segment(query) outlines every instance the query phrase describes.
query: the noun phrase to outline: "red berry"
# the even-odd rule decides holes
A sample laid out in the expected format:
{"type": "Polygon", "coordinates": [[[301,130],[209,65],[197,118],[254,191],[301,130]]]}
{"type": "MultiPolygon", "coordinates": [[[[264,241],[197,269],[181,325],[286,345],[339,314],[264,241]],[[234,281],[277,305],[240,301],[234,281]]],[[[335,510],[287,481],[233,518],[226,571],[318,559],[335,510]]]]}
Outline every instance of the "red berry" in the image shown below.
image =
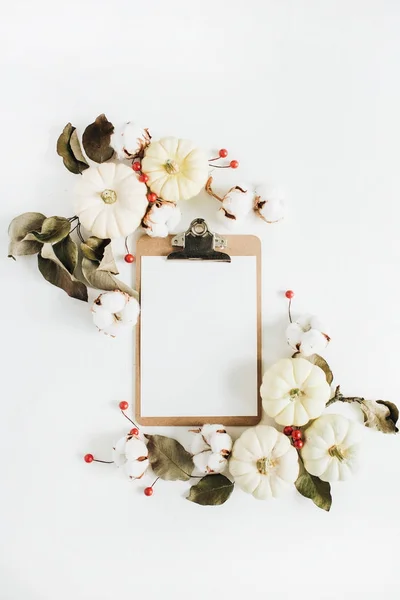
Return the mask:
{"type": "Polygon", "coordinates": [[[293,431],[293,427],[289,426],[285,426],[283,430],[283,433],[287,436],[291,436],[293,431]]]}
{"type": "Polygon", "coordinates": [[[84,461],[87,463],[89,463],[93,462],[94,458],[92,454],[86,454],[84,457],[84,461]]]}
{"type": "Polygon", "coordinates": [[[294,293],[292,290],[287,290],[285,293],[286,298],[291,299],[293,298],[295,294],[294,293]]]}
{"type": "Polygon", "coordinates": [[[149,202],[154,203],[152,202],[156,202],[157,198],[157,196],[156,194],[151,192],[152,193],[147,194],[147,198],[149,202]]]}
{"type": "Polygon", "coordinates": [[[127,254],[126,254],[124,258],[125,262],[129,263],[133,263],[135,259],[133,255],[129,253],[127,254]]]}
{"type": "Polygon", "coordinates": [[[153,495],[153,487],[146,487],[144,490],[144,494],[149,497],[153,495]]]}
{"type": "Polygon", "coordinates": [[[140,171],[141,169],[141,163],[137,161],[135,161],[132,165],[132,169],[136,172],[140,171]]]}
{"type": "Polygon", "coordinates": [[[139,177],[139,181],[145,183],[149,180],[149,176],[145,174],[141,174],[139,177]]]}
{"type": "Polygon", "coordinates": [[[297,449],[301,449],[304,445],[304,441],[300,439],[296,439],[294,442],[294,447],[297,449]]]}
{"type": "Polygon", "coordinates": [[[302,432],[298,429],[294,429],[291,435],[293,440],[300,440],[302,437],[302,432]]]}
{"type": "Polygon", "coordinates": [[[136,428],[132,428],[129,433],[129,435],[136,436],[140,435],[139,434],[139,430],[136,428]]]}
{"type": "Polygon", "coordinates": [[[234,169],[238,168],[239,164],[240,163],[236,160],[232,160],[230,163],[230,167],[233,169],[234,169]]]}
{"type": "Polygon", "coordinates": [[[129,406],[128,402],[126,401],[121,401],[119,404],[119,408],[122,410],[126,410],[129,406]]]}
{"type": "Polygon", "coordinates": [[[219,156],[222,158],[226,158],[228,155],[228,150],[226,149],[220,149],[219,152],[219,156]]]}

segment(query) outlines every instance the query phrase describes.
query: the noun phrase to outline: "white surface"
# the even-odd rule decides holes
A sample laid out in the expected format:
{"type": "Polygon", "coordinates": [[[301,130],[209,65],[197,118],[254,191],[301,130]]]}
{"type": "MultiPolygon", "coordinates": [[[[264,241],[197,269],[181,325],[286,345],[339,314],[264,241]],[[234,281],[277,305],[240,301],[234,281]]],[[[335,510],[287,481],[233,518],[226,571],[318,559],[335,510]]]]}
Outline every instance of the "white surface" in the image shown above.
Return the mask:
{"type": "MultiPolygon", "coordinates": [[[[204,145],[229,148],[230,156],[241,161],[239,172],[216,172],[219,181],[270,179],[285,186],[290,212],[283,225],[269,226],[251,221],[240,230],[263,236],[264,365],[290,353],[284,342],[286,303],[281,293],[289,287],[297,291],[294,312],[314,311],[331,325],[333,340],[326,355],[344,392],[399,401],[400,119],[400,4],[393,0],[262,0],[237,1],[184,0],[32,2],[17,0],[3,5],[0,23],[1,108],[1,219],[3,257],[6,253],[5,231],[11,217],[26,210],[41,210],[49,214],[71,214],[71,195],[74,179],[55,152],[55,138],[68,120],[82,127],[103,110],[111,120],[138,118],[158,134],[189,136],[204,145]]],[[[399,554],[400,438],[366,432],[364,469],[351,482],[335,485],[333,510],[328,515],[295,494],[276,502],[260,503],[238,490],[224,507],[205,509],[184,500],[188,484],[158,482],[153,498],[145,498],[141,490],[151,479],[137,485],[123,479],[112,466],[84,463],[81,456],[88,451],[107,459],[112,444],[127,428],[116,402],[132,397],[133,348],[131,338],[112,340],[95,332],[87,305],[72,300],[43,281],[35,268],[35,259],[1,259],[2,354],[0,509],[0,600],[117,600],[128,597],[182,599],[254,598],[340,600],[393,599],[399,597],[399,554]]],[[[185,207],[184,228],[195,215],[212,219],[218,202],[205,198],[185,207]]],[[[133,270],[121,261],[121,276],[128,281],[133,270]]],[[[186,441],[184,429],[169,432],[186,441]]]]}
{"type": "Polygon", "coordinates": [[[231,263],[180,261],[169,261],[163,257],[142,257],[141,287],[141,417],[206,416],[212,417],[229,416],[256,416],[258,403],[257,358],[257,282],[256,257],[234,256],[231,263]],[[154,376],[156,364],[158,376],[154,376]]]}

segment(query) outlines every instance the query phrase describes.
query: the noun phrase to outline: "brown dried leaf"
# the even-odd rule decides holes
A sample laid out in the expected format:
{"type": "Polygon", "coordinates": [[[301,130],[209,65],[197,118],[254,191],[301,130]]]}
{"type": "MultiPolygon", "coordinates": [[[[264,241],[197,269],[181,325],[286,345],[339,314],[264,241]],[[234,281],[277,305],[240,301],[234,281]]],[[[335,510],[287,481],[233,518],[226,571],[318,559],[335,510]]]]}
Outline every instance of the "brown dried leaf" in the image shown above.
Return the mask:
{"type": "Polygon", "coordinates": [[[75,279],[64,267],[54,260],[50,258],[44,258],[39,252],[38,257],[38,267],[40,272],[47,281],[53,285],[62,289],[71,297],[87,302],[88,300],[87,288],[83,283],[75,279]]]}
{"type": "Polygon", "coordinates": [[[383,400],[373,401],[362,399],[360,403],[360,407],[363,413],[365,426],[385,433],[396,433],[399,431],[396,425],[399,417],[399,411],[396,405],[390,402],[384,401],[383,400]]]}
{"type": "Polygon", "coordinates": [[[114,131],[114,126],[109,122],[104,114],[100,114],[93,123],[87,126],[83,134],[82,139],[83,146],[87,156],[92,160],[98,163],[102,163],[112,158],[114,151],[110,144],[111,136],[114,131]]]}
{"type": "Polygon", "coordinates": [[[8,256],[15,259],[15,256],[30,255],[38,253],[42,247],[42,243],[28,235],[33,231],[40,229],[43,222],[46,218],[44,214],[33,212],[28,212],[15,217],[10,223],[8,231],[10,240],[9,243],[8,256]]]}

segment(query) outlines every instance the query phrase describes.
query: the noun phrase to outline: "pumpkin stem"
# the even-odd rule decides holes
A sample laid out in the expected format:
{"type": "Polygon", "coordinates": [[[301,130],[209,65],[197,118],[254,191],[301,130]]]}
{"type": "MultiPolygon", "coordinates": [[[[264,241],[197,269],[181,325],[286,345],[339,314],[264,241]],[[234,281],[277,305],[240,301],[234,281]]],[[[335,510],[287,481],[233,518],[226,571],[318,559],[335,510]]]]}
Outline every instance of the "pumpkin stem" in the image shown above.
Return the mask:
{"type": "Polygon", "coordinates": [[[179,172],[179,167],[177,163],[169,159],[168,159],[165,164],[164,167],[168,174],[175,174],[179,172]]]}
{"type": "Polygon", "coordinates": [[[345,457],[344,456],[341,452],[339,448],[336,446],[331,446],[333,447],[329,448],[328,452],[330,456],[336,458],[341,462],[343,461],[345,457]]]}
{"type": "Polygon", "coordinates": [[[104,203],[108,204],[112,204],[116,202],[117,200],[117,195],[115,191],[110,189],[105,189],[100,195],[104,203]]]}

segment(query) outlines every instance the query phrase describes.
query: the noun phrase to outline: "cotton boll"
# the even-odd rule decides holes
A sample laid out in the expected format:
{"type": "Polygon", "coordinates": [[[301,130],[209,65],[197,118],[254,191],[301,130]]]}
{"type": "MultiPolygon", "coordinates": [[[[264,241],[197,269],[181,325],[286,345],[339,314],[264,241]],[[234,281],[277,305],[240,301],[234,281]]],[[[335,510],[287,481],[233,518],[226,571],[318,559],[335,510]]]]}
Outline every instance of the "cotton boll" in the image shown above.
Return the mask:
{"type": "Polygon", "coordinates": [[[151,204],[143,219],[142,224],[147,234],[151,237],[165,237],[177,226],[181,219],[181,212],[178,206],[171,202],[158,200],[157,202],[151,204]]]}
{"type": "Polygon", "coordinates": [[[136,325],[140,311],[140,306],[136,298],[130,296],[126,303],[125,307],[120,311],[118,315],[121,323],[128,325],[136,325]]]}
{"type": "Polygon", "coordinates": [[[319,354],[325,350],[331,338],[326,327],[318,317],[306,314],[299,317],[287,327],[286,333],[288,344],[295,350],[299,351],[305,356],[309,356],[312,354],[319,354]]]}
{"type": "Polygon", "coordinates": [[[113,324],[114,320],[114,315],[105,309],[101,306],[94,305],[92,309],[93,317],[93,321],[99,330],[103,330],[113,324]]]}
{"type": "Polygon", "coordinates": [[[130,438],[126,441],[125,450],[125,455],[128,460],[136,460],[139,458],[148,457],[148,452],[146,444],[141,440],[136,437],[129,437],[130,438]]]}
{"type": "Polygon", "coordinates": [[[216,432],[210,435],[209,442],[211,449],[214,453],[219,453],[223,456],[229,455],[232,449],[232,439],[229,434],[225,433],[220,433],[216,432]]]}
{"type": "Polygon", "coordinates": [[[221,207],[217,212],[216,215],[218,222],[226,229],[230,231],[234,231],[237,227],[239,222],[234,216],[234,218],[221,207]]]}
{"type": "Polygon", "coordinates": [[[222,472],[225,468],[227,464],[227,459],[222,456],[218,453],[211,453],[208,458],[207,467],[207,468],[209,472],[218,473],[222,472]]]}
{"type": "Polygon", "coordinates": [[[221,424],[204,424],[201,430],[201,433],[204,438],[209,445],[211,443],[210,442],[212,434],[217,433],[215,432],[222,433],[226,433],[225,427],[221,424]]]}
{"type": "Polygon", "coordinates": [[[132,478],[139,478],[142,476],[149,465],[147,447],[144,442],[135,437],[128,436],[124,436],[117,441],[113,450],[113,460],[117,467],[121,467],[126,475],[132,478]]]}
{"type": "Polygon", "coordinates": [[[147,459],[143,461],[128,461],[123,465],[123,470],[126,475],[131,478],[138,479],[142,477],[149,465],[149,461],[147,459]]]}
{"type": "Polygon", "coordinates": [[[113,313],[117,313],[122,310],[125,306],[126,302],[126,294],[118,290],[107,292],[101,294],[98,299],[99,301],[99,305],[103,307],[107,311],[113,313]]]}
{"type": "Polygon", "coordinates": [[[147,129],[140,126],[133,122],[128,122],[116,127],[109,143],[116,153],[119,160],[122,160],[132,158],[143,152],[143,150],[150,144],[151,137],[147,129]]]}
{"type": "Polygon", "coordinates": [[[254,192],[251,186],[244,184],[245,185],[236,186],[230,190],[228,192],[223,199],[222,206],[228,213],[236,217],[237,220],[242,219],[248,215],[253,208],[254,196],[254,192]]]}
{"type": "Polygon", "coordinates": [[[199,432],[192,432],[193,434],[189,444],[189,451],[194,455],[198,454],[204,451],[205,450],[209,449],[209,446],[205,441],[202,434],[199,432]]]}
{"type": "Polygon", "coordinates": [[[328,339],[319,331],[315,329],[311,329],[311,330],[303,334],[300,344],[299,351],[305,356],[309,356],[313,354],[321,354],[326,348],[328,344],[328,339]]]}
{"type": "Polygon", "coordinates": [[[207,473],[209,471],[208,467],[208,463],[209,457],[212,455],[211,451],[207,451],[200,453],[193,456],[193,461],[195,466],[199,471],[203,473],[207,473]]]}
{"type": "Polygon", "coordinates": [[[135,298],[124,292],[118,290],[114,291],[102,293],[94,302],[91,309],[93,316],[93,321],[100,331],[115,338],[117,334],[125,330],[128,331],[130,327],[136,324],[140,310],[139,304],[135,298]]]}
{"type": "Polygon", "coordinates": [[[279,221],[284,218],[285,212],[285,205],[282,191],[272,186],[265,184],[257,187],[256,192],[255,205],[254,210],[263,220],[269,223],[274,223],[279,221]]]}

